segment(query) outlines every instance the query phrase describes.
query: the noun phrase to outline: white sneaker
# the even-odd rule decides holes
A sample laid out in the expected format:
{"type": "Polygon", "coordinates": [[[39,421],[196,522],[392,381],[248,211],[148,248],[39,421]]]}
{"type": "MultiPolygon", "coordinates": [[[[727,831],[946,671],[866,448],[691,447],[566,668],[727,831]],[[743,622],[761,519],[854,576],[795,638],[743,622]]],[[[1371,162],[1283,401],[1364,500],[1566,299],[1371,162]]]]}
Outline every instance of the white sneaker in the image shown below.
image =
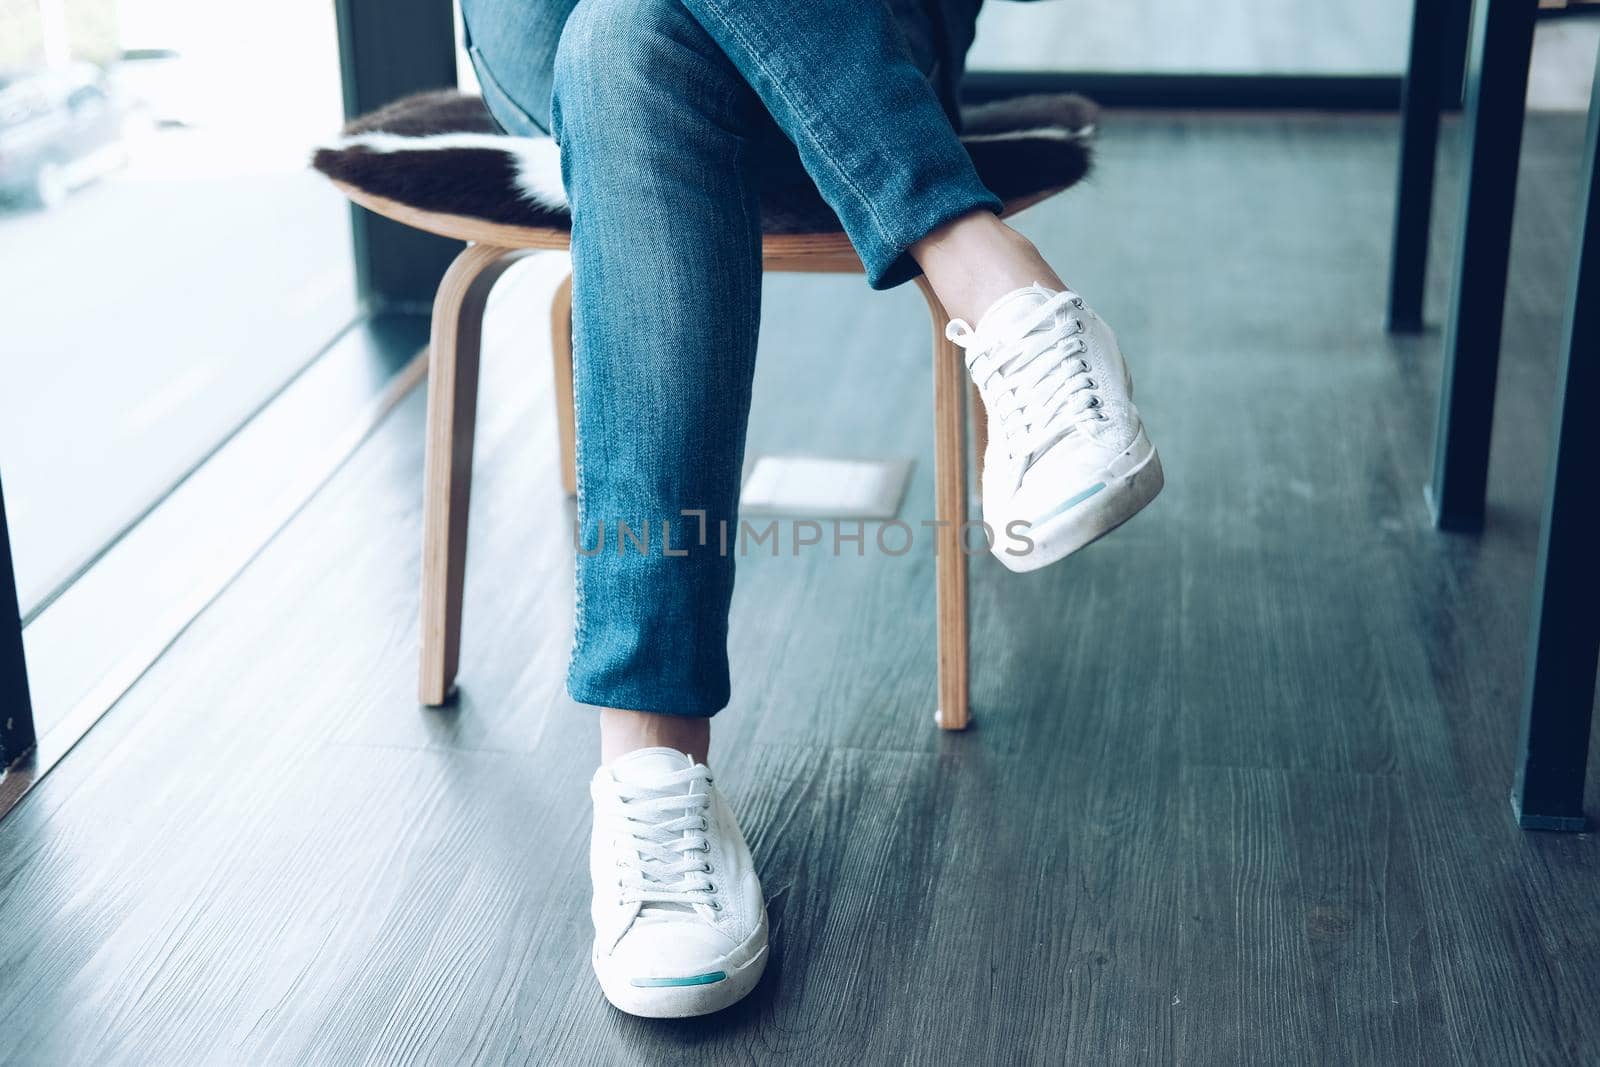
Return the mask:
{"type": "Polygon", "coordinates": [[[768,929],[764,901],[749,851],[732,815],[713,786],[709,768],[668,747],[636,750],[599,769],[590,783],[596,812],[591,844],[592,916],[596,931],[591,960],[605,997],[618,1009],[637,1016],[667,1018],[701,1015],[723,1009],[745,996],[758,982],[766,963],[768,929]]]}
{"type": "Polygon", "coordinates": [[[1007,294],[986,312],[975,329],[959,318],[947,326],[947,337],[966,351],[966,362],[988,412],[989,440],[983,462],[982,492],[985,521],[991,530],[992,553],[1013,571],[1031,571],[1057,561],[1116,528],[1147,505],[1165,484],[1161,463],[1131,400],[1132,380],[1111,328],[1072,291],[1056,292],[1036,284],[1007,294]]]}

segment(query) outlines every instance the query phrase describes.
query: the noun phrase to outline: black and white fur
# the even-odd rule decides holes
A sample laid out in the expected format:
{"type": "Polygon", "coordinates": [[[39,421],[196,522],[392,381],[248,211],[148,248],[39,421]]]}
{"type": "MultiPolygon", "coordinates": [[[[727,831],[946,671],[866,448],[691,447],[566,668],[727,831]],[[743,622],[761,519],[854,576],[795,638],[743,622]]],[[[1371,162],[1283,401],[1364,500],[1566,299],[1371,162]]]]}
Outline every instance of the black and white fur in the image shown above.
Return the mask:
{"type": "MultiPolygon", "coordinates": [[[[407,97],[350,123],[339,139],[314,151],[313,165],[329,178],[422,210],[472,217],[510,225],[566,227],[569,222],[558,149],[552,139],[519,137],[502,134],[479,97],[444,90],[407,97]]],[[[1007,201],[1075,184],[1089,171],[1096,106],[1073,94],[1045,94],[1011,99],[964,110],[962,137],[986,186],[1007,201]]],[[[831,232],[840,228],[836,217],[808,182],[763,191],[763,228],[770,233],[831,232]]]]}

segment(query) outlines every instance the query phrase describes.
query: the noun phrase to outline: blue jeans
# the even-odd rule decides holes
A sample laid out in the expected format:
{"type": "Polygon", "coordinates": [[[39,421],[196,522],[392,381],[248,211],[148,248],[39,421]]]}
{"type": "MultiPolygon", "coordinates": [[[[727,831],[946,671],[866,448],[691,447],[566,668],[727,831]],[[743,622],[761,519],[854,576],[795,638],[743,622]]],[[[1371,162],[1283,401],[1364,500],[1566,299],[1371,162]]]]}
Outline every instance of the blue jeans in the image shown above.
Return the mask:
{"type": "Polygon", "coordinates": [[[574,646],[567,688],[580,703],[678,715],[711,716],[728,702],[727,622],[734,577],[734,544],[739,489],[759,323],[761,281],[760,192],[806,173],[838,216],[876,289],[900,284],[918,271],[905,249],[941,224],[978,208],[998,210],[950,124],[952,66],[939,50],[969,43],[979,0],[948,0],[966,19],[940,19],[920,0],[464,0],[470,51],[490,109],[508,133],[552,132],[559,142],[572,222],[579,545],[574,646]]]}

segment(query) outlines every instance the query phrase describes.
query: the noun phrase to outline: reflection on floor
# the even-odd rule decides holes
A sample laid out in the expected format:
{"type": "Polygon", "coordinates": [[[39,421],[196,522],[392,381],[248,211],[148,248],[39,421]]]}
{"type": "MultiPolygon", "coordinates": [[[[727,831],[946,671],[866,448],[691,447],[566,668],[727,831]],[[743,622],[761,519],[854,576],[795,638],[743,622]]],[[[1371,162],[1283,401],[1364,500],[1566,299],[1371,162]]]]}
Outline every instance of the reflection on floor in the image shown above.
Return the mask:
{"type": "MultiPolygon", "coordinates": [[[[718,723],[713,760],[751,839],[775,918],[773,966],[752,999],[719,1019],[647,1024],[610,1011],[588,976],[584,875],[591,718],[560,691],[570,632],[569,508],[557,490],[541,318],[549,263],[499,299],[484,386],[461,702],[433,713],[413,703],[423,399],[414,396],[71,756],[0,827],[0,1009],[7,1062],[1009,1062],[1578,1061],[1600,1041],[1600,854],[1593,836],[1532,836],[1514,830],[1506,803],[1581,130],[1573,119],[1531,121],[1487,532],[1443,537],[1428,527],[1420,493],[1429,457],[1438,336],[1395,341],[1380,331],[1396,131],[1391,119],[1110,116],[1098,179],[1026,225],[1121,333],[1168,470],[1169,489],[1150,511],[1106,542],[1038,576],[975,566],[974,730],[956,737],[933,730],[931,556],[746,558],[733,623],[735,703],[718,723]]],[[[772,279],[751,444],[761,451],[928,455],[925,330],[915,292],[872,295],[851,279],[772,279]]],[[[911,521],[931,514],[930,472],[919,464],[904,509],[911,521]]]]}

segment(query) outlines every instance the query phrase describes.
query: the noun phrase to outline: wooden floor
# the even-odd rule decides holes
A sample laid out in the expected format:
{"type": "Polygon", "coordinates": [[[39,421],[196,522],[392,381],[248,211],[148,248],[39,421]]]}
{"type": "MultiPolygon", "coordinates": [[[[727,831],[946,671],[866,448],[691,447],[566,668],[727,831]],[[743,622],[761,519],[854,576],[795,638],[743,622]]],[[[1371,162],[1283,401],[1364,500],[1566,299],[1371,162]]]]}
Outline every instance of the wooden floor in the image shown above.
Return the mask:
{"type": "MultiPolygon", "coordinates": [[[[975,728],[961,736],[934,731],[931,556],[752,558],[742,564],[733,625],[735,702],[718,721],[712,761],[752,843],[774,922],[772,967],[748,1002],[713,1020],[651,1024],[606,1006],[588,974],[585,856],[593,722],[560,689],[570,634],[569,508],[557,489],[538,265],[497,304],[485,381],[460,706],[432,713],[414,704],[423,402],[414,396],[0,829],[0,1061],[20,1063],[765,1063],[1579,1063],[1600,1057],[1600,846],[1593,837],[1519,833],[1507,804],[1581,122],[1537,116],[1530,121],[1488,528],[1481,537],[1441,536],[1428,526],[1420,493],[1429,460],[1438,335],[1392,341],[1381,330],[1395,125],[1384,117],[1110,116],[1098,179],[1026,225],[1120,332],[1170,481],[1154,508],[1109,540],[1044,573],[1018,577],[983,559],[973,569],[975,728]]],[[[875,296],[850,279],[772,279],[752,447],[926,457],[931,444],[924,320],[914,290],[875,296]]],[[[929,470],[919,465],[903,514],[913,523],[932,514],[929,470]]],[[[1443,264],[1455,213],[1445,209],[1438,246],[1443,264]]]]}

